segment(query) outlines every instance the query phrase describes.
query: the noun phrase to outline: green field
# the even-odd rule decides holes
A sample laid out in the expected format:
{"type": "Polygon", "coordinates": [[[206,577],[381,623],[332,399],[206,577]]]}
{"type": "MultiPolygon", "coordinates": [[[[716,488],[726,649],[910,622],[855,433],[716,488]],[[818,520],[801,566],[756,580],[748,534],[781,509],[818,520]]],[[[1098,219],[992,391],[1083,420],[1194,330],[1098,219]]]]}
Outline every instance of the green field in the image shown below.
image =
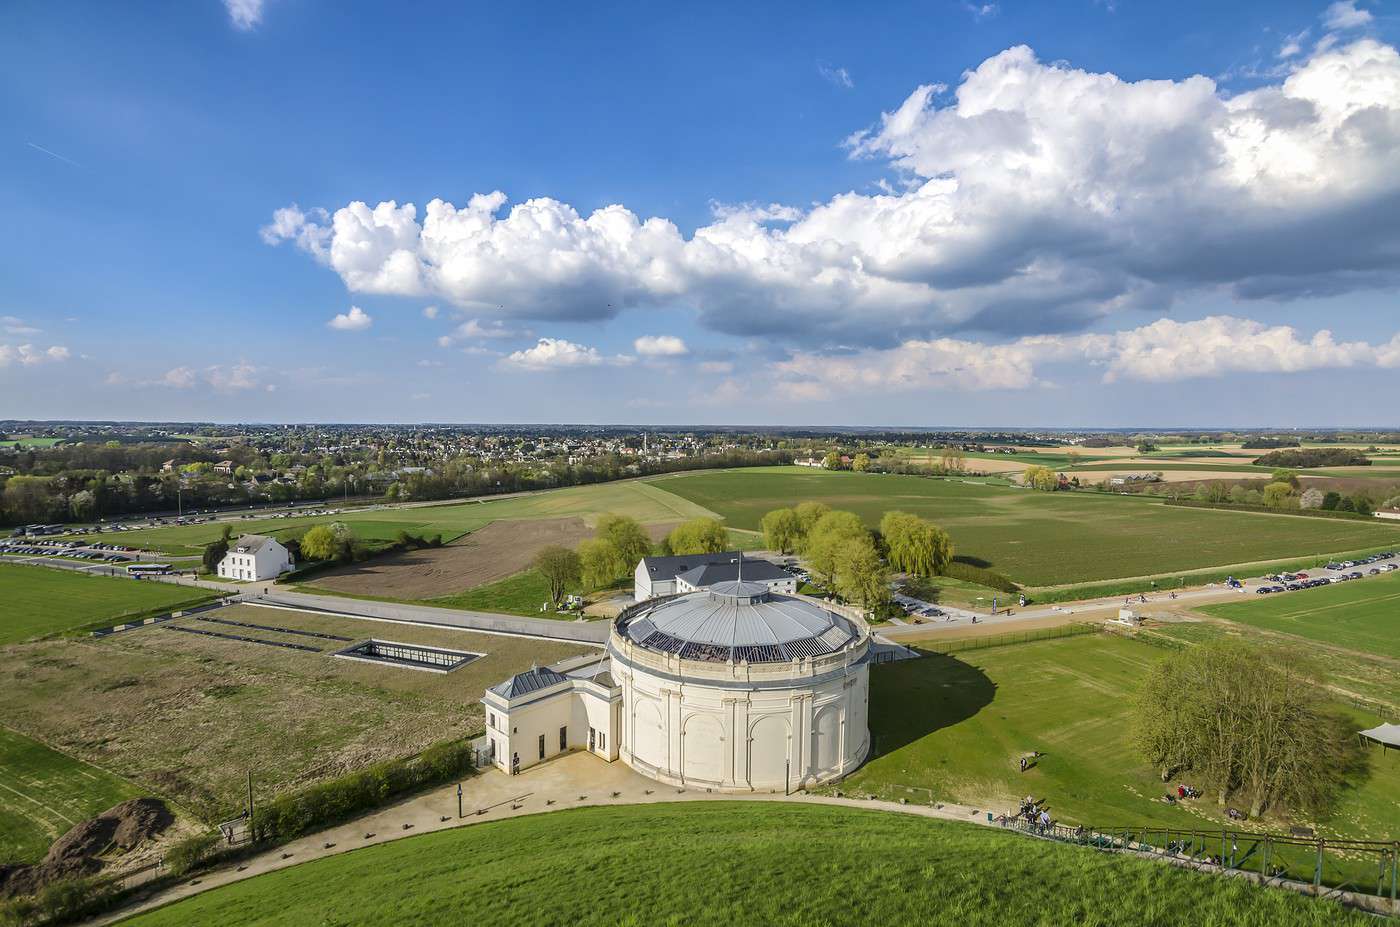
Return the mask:
{"type": "Polygon", "coordinates": [[[63,438],[41,437],[27,437],[18,439],[0,439],[0,447],[20,448],[24,447],[31,448],[43,448],[52,447],[68,439],[63,438]]]}
{"type": "Polygon", "coordinates": [[[0,644],[7,644],[102,624],[113,624],[210,600],[216,597],[213,593],[156,581],[94,576],[67,570],[0,563],[0,644]]]}
{"type": "Polygon", "coordinates": [[[315,517],[263,518],[133,530],[115,535],[124,545],[162,551],[175,555],[192,555],[219,537],[225,524],[232,524],[235,534],[260,533],[283,537],[300,532],[310,525],[337,520],[351,525],[362,540],[392,541],[400,531],[427,536],[441,534],[447,542],[496,520],[579,516],[588,519],[603,513],[629,515],[644,523],[674,522],[711,513],[644,481],[619,481],[502,498],[434,505],[345,511],[340,515],[315,517]]]}
{"type": "Polygon", "coordinates": [[[0,865],[12,862],[35,862],[44,855],[52,841],[76,824],[142,792],[131,784],[97,768],[52,750],[22,735],[0,728],[0,865]]]}
{"type": "MultiPolygon", "coordinates": [[[[891,799],[952,801],[1001,811],[1014,810],[1018,798],[1029,793],[1047,800],[1051,814],[1063,821],[1098,827],[1155,825],[1167,827],[1219,827],[1224,820],[1223,810],[1208,800],[1173,806],[1159,800],[1165,788],[1152,768],[1138,758],[1129,744],[1132,699],[1149,667],[1168,651],[1130,639],[1100,634],[928,657],[875,668],[871,676],[870,721],[875,748],[873,758],[842,785],[843,790],[873,793],[891,799]],[[1018,758],[1035,750],[1044,754],[1027,773],[1018,772],[1018,758]]],[[[1345,790],[1327,818],[1308,822],[1324,834],[1390,841],[1400,835],[1400,757],[1376,753],[1367,776],[1345,790]]],[[[1357,730],[1380,720],[1356,712],[1357,730]]]]}
{"type": "Polygon", "coordinates": [[[1347,648],[1400,659],[1400,571],[1379,577],[1270,596],[1253,596],[1247,601],[1201,607],[1200,611],[1221,618],[1347,648]]]}
{"type": "Polygon", "coordinates": [[[1158,864],[966,825],[871,810],[745,802],[703,803],[566,810],[434,833],[346,853],[222,887],[124,922],[134,927],[199,924],[278,925],[433,925],[451,922],[553,925],[774,925],[824,927],[847,924],[1032,925],[1082,924],[1091,927],[1125,924],[1282,925],[1361,924],[1364,917],[1330,903],[1158,864]]]}
{"type": "Polygon", "coordinates": [[[764,512],[810,499],[857,512],[872,527],[886,510],[900,509],[930,518],[950,532],[958,555],[1003,573],[1028,586],[1043,586],[1141,576],[1278,558],[1318,555],[1400,542],[1400,528],[1379,524],[1166,506],[1151,498],[1095,493],[1043,493],[988,484],[979,481],[817,471],[797,467],[703,472],[659,480],[656,485],[724,516],[732,527],[756,529],[764,512]]]}

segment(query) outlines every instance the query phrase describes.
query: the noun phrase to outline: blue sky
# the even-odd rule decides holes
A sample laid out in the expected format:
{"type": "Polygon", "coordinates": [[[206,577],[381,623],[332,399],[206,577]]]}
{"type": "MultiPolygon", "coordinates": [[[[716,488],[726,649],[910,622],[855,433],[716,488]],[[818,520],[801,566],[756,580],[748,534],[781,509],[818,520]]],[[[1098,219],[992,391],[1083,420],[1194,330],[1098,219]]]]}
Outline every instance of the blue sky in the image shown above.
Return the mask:
{"type": "Polygon", "coordinates": [[[0,269],[0,417],[340,421],[578,422],[947,425],[1400,425],[1384,400],[1400,369],[1400,65],[1395,12],[1384,3],[964,3],[704,5],[380,4],[302,0],[194,0],[124,4],[11,1],[0,8],[0,269]]]}

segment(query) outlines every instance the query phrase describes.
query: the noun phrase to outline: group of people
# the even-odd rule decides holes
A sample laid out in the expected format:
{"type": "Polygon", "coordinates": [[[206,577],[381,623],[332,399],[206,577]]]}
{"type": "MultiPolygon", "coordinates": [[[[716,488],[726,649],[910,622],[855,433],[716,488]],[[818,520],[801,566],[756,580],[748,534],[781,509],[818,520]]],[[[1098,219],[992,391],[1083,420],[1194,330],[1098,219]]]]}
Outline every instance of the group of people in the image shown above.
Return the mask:
{"type": "Polygon", "coordinates": [[[1200,797],[1200,791],[1195,787],[1185,784],[1179,784],[1176,788],[1175,793],[1169,792],[1165,794],[1164,799],[1168,804],[1175,804],[1178,800],[1194,799],[1200,797]]]}
{"type": "Polygon", "coordinates": [[[1019,810],[1015,819],[1024,819],[1034,832],[1043,833],[1047,832],[1055,825],[1046,808],[1041,807],[1040,802],[1028,795],[1021,801],[1019,810]]]}

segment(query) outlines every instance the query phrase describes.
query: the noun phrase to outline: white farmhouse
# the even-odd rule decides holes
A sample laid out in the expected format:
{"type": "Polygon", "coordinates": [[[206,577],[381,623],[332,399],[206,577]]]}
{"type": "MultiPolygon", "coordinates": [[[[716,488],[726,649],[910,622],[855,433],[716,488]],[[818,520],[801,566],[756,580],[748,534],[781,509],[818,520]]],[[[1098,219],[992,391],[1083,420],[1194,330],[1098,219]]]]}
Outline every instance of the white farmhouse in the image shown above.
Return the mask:
{"type": "Polygon", "coordinates": [[[287,549],[276,540],[266,536],[250,534],[241,537],[230,545],[228,553],[218,565],[217,574],[220,578],[255,581],[273,579],[293,568],[292,559],[287,549]]]}

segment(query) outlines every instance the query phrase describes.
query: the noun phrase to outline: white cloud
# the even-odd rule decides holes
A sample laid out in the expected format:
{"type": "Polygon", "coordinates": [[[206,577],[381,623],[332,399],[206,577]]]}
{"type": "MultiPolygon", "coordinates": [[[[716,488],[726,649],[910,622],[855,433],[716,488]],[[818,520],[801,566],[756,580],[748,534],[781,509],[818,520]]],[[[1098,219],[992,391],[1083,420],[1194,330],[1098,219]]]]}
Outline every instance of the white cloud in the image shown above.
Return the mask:
{"type": "Polygon", "coordinates": [[[252,30],[261,23],[264,0],[223,0],[233,26],[242,31],[252,30]]]}
{"type": "Polygon", "coordinates": [[[813,399],[844,393],[871,393],[885,391],[1023,389],[1043,382],[1036,369],[1043,364],[1068,363],[1103,367],[1102,383],[1125,381],[1164,382],[1238,374],[1295,373],[1312,370],[1361,367],[1400,368],[1400,333],[1386,343],[1338,342],[1327,329],[1305,337],[1292,327],[1227,316],[1214,316],[1186,322],[1164,319],[1133,329],[1101,334],[1027,336],[1002,345],[957,339],[909,340],[891,349],[873,349],[837,356],[798,352],[774,366],[780,392],[790,398],[813,399]]]}
{"type": "Polygon", "coordinates": [[[991,2],[978,3],[965,0],[962,5],[964,10],[972,15],[977,20],[994,16],[1000,11],[999,3],[991,2]]]}
{"type": "Polygon", "coordinates": [[[434,305],[430,305],[422,308],[422,315],[428,319],[434,319],[438,318],[439,312],[438,306],[434,305]]]}
{"type": "Polygon", "coordinates": [[[6,335],[29,336],[40,334],[43,330],[29,324],[23,319],[13,316],[2,316],[0,320],[0,327],[6,335]]]}
{"type": "Polygon", "coordinates": [[[516,369],[534,371],[564,368],[589,367],[607,364],[624,365],[632,360],[624,356],[607,358],[595,348],[581,345],[564,339],[541,337],[535,346],[508,354],[502,361],[503,366],[516,369]]]}
{"type": "Polygon", "coordinates": [[[207,368],[204,373],[206,382],[217,391],[226,392],[249,390],[257,388],[260,384],[261,369],[245,361],[228,366],[214,365],[207,368]]]}
{"type": "Polygon", "coordinates": [[[483,339],[506,339],[531,337],[533,333],[527,329],[510,327],[498,320],[483,320],[472,318],[455,327],[450,335],[439,338],[439,343],[447,346],[456,341],[483,339]]]}
{"type": "Polygon", "coordinates": [[[1302,53],[1304,44],[1308,37],[1310,30],[1305,29],[1295,34],[1286,36],[1277,53],[1277,59],[1287,59],[1295,57],[1302,53]]]}
{"type": "Polygon", "coordinates": [[[191,389],[198,383],[198,376],[195,370],[186,366],[181,366],[167,371],[160,381],[160,385],[178,389],[191,389]]]}
{"type": "Polygon", "coordinates": [[[1010,335],[1074,331],[1121,310],[1165,311],[1183,296],[1205,293],[1247,300],[1342,294],[1400,283],[1400,55],[1390,45],[1365,39],[1315,51],[1276,82],[1239,94],[1223,93],[1209,77],[1137,81],[1040,62],[1028,47],[1009,48],[966,73],[953,91],[927,84],[848,142],[852,156],[881,159],[899,176],[879,194],[841,193],[808,209],[717,208],[715,219],[686,238],[672,222],[611,205],[583,216],[567,203],[544,197],[509,206],[501,192],[474,195],[463,208],[434,198],[421,213],[413,204],[351,202],[327,218],[289,206],[264,232],[269,241],[292,241],[334,270],[352,292],[434,297],[502,318],[583,321],[611,318],[627,308],[690,306],[708,328],[740,336],[779,336],[817,347],[888,346],[976,329],[1010,335]]]}
{"type": "Polygon", "coordinates": [[[45,363],[67,361],[72,355],[67,347],[58,345],[42,348],[26,343],[21,345],[0,344],[0,367],[6,367],[13,363],[17,363],[23,366],[33,366],[45,363]]]}
{"type": "Polygon", "coordinates": [[[734,364],[729,361],[704,361],[699,364],[699,368],[702,372],[712,374],[728,374],[733,372],[734,368],[734,364]]]}
{"type": "Polygon", "coordinates": [[[668,335],[647,335],[636,338],[634,342],[634,349],[638,355],[650,357],[669,357],[682,356],[689,353],[688,347],[682,339],[676,336],[668,335]]]}
{"type": "Polygon", "coordinates": [[[369,328],[372,324],[372,317],[357,306],[352,306],[348,313],[341,313],[334,316],[326,325],[330,328],[341,331],[362,331],[369,328]]]}
{"type": "Polygon", "coordinates": [[[1342,30],[1358,28],[1373,22],[1373,16],[1371,12],[1357,7],[1356,0],[1338,0],[1329,5],[1321,16],[1325,27],[1331,30],[1342,30]]]}
{"type": "Polygon", "coordinates": [[[429,393],[421,392],[412,394],[409,398],[413,401],[424,401],[430,399],[432,395],[429,393]]]}
{"type": "Polygon", "coordinates": [[[823,62],[819,62],[817,68],[823,79],[836,86],[847,89],[854,88],[853,80],[845,67],[835,67],[823,62]]]}
{"type": "Polygon", "coordinates": [[[432,368],[444,366],[442,361],[426,359],[420,359],[417,363],[417,367],[428,368],[432,368]]]}

